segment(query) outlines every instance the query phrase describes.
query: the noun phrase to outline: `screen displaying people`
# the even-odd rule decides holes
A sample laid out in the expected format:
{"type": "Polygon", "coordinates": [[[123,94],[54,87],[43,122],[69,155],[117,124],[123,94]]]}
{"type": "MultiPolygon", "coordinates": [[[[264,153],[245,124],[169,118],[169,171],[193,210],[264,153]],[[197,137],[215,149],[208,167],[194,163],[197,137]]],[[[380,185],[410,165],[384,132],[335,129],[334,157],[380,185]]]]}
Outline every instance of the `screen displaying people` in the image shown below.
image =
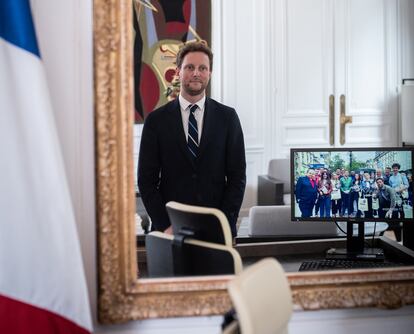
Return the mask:
{"type": "Polygon", "coordinates": [[[307,150],[293,150],[294,206],[294,217],[301,218],[330,218],[334,217],[347,218],[375,219],[380,218],[400,220],[413,217],[412,194],[412,150],[378,150],[359,150],[335,150],[329,151],[307,150]]]}

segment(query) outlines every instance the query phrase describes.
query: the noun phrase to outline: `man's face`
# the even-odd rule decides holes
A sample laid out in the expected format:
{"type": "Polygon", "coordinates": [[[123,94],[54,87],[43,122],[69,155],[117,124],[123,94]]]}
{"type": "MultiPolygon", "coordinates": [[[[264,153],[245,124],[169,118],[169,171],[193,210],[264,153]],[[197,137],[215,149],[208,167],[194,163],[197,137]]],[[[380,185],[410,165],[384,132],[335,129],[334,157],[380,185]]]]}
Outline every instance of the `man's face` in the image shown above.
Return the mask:
{"type": "Polygon", "coordinates": [[[209,58],[205,53],[201,52],[189,52],[184,58],[181,67],[177,69],[183,94],[184,97],[189,96],[196,96],[202,94],[205,90],[209,82],[211,74],[209,63],[209,58]]]}
{"type": "Polygon", "coordinates": [[[385,171],[385,175],[389,176],[391,172],[392,171],[388,168],[386,168],[385,171]]]}
{"type": "Polygon", "coordinates": [[[396,166],[392,168],[395,175],[396,174],[397,174],[399,170],[400,169],[396,166]]]}
{"type": "Polygon", "coordinates": [[[315,170],[308,170],[307,176],[311,179],[314,179],[315,177],[315,170]]]}
{"type": "Polygon", "coordinates": [[[378,179],[377,182],[378,187],[381,188],[383,187],[384,183],[382,179],[378,179]]]}

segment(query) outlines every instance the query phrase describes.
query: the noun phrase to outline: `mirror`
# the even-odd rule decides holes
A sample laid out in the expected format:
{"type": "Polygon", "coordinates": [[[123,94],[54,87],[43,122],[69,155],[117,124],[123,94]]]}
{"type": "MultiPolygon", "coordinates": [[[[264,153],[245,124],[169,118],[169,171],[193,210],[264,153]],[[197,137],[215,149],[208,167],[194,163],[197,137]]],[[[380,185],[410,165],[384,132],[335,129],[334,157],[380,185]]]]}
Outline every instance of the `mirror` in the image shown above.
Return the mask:
{"type": "MultiPolygon", "coordinates": [[[[137,279],[137,256],[135,244],[135,209],[134,170],[132,156],[133,95],[132,90],[132,29],[131,24],[132,10],[130,1],[120,0],[94,0],[94,34],[96,170],[97,219],[99,281],[98,288],[99,322],[104,323],[118,323],[136,319],[221,314],[227,311],[231,306],[226,287],[231,276],[200,277],[163,279],[137,279]]],[[[360,270],[349,272],[312,272],[287,274],[292,289],[294,306],[298,310],[375,306],[391,308],[414,303],[414,267],[402,267],[395,269],[360,270]]]]}

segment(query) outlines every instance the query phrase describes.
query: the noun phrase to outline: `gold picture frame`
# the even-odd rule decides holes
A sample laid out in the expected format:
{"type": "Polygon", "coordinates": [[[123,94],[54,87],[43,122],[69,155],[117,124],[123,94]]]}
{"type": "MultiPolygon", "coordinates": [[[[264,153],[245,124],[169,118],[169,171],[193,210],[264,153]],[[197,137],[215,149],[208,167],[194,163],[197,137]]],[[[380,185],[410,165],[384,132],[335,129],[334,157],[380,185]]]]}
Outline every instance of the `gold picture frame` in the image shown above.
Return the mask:
{"type": "MultiPolygon", "coordinates": [[[[135,238],[135,203],[133,155],[133,145],[132,32],[131,22],[132,8],[131,1],[119,0],[94,0],[94,54],[96,162],[97,229],[98,249],[98,315],[100,323],[119,323],[131,320],[162,317],[195,316],[222,314],[232,306],[227,292],[227,282],[232,276],[159,279],[137,279],[137,258],[135,238]]],[[[287,275],[292,289],[294,308],[298,310],[361,307],[371,306],[393,308],[408,304],[414,304],[414,267],[403,267],[395,269],[359,270],[352,271],[293,273],[287,275]]]]}

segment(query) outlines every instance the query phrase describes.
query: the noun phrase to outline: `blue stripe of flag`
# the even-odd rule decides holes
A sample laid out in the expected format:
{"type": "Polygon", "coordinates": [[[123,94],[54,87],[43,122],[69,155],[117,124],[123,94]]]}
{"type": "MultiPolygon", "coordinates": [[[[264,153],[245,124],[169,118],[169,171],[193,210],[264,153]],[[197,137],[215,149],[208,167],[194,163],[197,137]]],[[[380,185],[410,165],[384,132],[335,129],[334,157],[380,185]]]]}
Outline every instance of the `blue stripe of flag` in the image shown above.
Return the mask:
{"type": "Polygon", "coordinates": [[[13,44],[30,52],[39,57],[40,55],[37,43],[30,7],[29,0],[0,0],[0,37],[13,44]]]}

